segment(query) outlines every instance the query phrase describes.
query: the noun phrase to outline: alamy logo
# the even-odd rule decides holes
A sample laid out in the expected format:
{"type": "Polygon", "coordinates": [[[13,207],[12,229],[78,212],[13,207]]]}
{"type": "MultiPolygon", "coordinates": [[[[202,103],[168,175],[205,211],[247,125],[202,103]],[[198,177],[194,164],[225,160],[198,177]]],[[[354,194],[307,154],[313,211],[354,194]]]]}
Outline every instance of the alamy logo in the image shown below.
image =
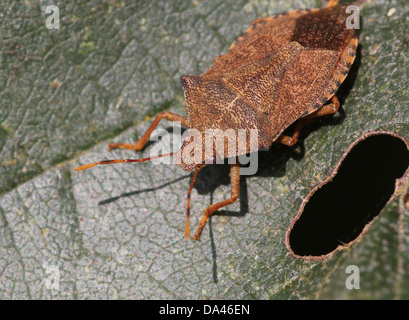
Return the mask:
{"type": "Polygon", "coordinates": [[[360,289],[360,271],[358,266],[354,265],[348,265],[345,271],[347,274],[351,274],[351,275],[347,277],[345,284],[347,289],[351,290],[354,289],[360,289]]]}
{"type": "Polygon", "coordinates": [[[350,14],[351,15],[347,17],[346,22],[346,27],[349,29],[360,29],[359,11],[359,7],[358,7],[354,5],[350,5],[346,7],[346,13],[350,14]]]}
{"type": "Polygon", "coordinates": [[[51,6],[47,6],[45,10],[46,14],[51,14],[47,17],[46,22],[46,28],[50,30],[55,29],[60,29],[60,14],[59,7],[55,5],[49,5],[51,6]]]}

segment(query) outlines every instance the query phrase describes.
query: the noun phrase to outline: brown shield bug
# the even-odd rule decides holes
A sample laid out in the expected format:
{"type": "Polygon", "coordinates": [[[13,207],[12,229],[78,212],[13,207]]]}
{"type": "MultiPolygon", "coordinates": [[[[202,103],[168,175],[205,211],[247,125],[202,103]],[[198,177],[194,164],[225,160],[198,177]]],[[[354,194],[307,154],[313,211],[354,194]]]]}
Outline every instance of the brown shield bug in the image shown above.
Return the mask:
{"type": "MultiPolygon", "coordinates": [[[[255,20],[244,33],[232,45],[227,53],[214,59],[214,64],[208,71],[199,76],[182,76],[181,81],[187,105],[188,117],[168,112],[159,113],[147,131],[135,144],[115,143],[109,145],[109,149],[117,148],[135,150],[141,150],[161,119],[180,122],[184,127],[195,130],[204,136],[207,130],[232,130],[237,134],[241,130],[258,132],[256,150],[267,150],[274,141],[290,146],[295,144],[302,126],[312,119],[336,112],[339,107],[339,102],[335,94],[346,77],[355,58],[358,41],[353,29],[349,29],[345,23],[348,17],[346,6],[337,6],[338,0],[331,0],[325,8],[293,11],[275,16],[255,20]],[[283,135],[283,131],[296,121],[294,134],[290,136],[283,135]]],[[[212,143],[210,155],[206,152],[192,162],[185,161],[184,155],[191,154],[191,145],[205,145],[205,141],[192,139],[184,140],[182,147],[175,155],[179,165],[186,171],[195,170],[188,193],[185,235],[189,238],[190,195],[199,170],[206,165],[214,162],[214,158],[231,158],[233,154],[219,148],[212,143]]],[[[209,217],[217,210],[235,202],[239,198],[240,167],[237,161],[231,164],[231,195],[229,199],[213,204],[206,208],[193,239],[199,240],[202,231],[209,217]]],[[[171,153],[143,159],[107,160],[78,167],[74,170],[82,170],[101,164],[148,161],[158,157],[173,156],[171,153]]],[[[234,147],[234,158],[253,150],[247,139],[244,148],[234,147]]]]}

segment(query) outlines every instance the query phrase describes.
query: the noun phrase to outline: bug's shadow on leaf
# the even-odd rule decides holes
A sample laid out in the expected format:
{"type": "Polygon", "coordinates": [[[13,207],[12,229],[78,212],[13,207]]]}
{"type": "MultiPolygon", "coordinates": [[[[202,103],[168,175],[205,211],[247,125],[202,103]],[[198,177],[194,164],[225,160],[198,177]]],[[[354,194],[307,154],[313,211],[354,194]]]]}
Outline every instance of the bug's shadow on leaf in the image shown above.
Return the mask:
{"type": "Polygon", "coordinates": [[[188,174],[175,179],[161,185],[150,188],[142,189],[120,194],[119,196],[112,197],[98,202],[98,205],[105,205],[116,201],[120,199],[121,198],[127,197],[134,196],[147,192],[154,192],[158,190],[169,186],[179,181],[189,178],[192,175],[188,174]]]}

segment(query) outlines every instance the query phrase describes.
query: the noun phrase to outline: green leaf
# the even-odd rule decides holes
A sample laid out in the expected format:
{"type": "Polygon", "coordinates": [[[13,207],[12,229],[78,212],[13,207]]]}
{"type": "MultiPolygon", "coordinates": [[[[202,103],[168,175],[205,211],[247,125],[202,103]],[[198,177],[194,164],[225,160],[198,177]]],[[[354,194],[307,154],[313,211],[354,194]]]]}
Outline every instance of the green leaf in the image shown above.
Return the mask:
{"type": "MultiPolygon", "coordinates": [[[[198,75],[210,67],[215,56],[225,53],[232,42],[254,19],[290,10],[322,6],[320,1],[255,1],[100,1],[28,2],[7,1],[2,5],[0,39],[0,208],[0,298],[58,299],[115,298],[162,299],[166,298],[195,299],[403,298],[409,299],[409,280],[406,270],[409,255],[408,214],[399,197],[390,202],[359,242],[324,261],[305,261],[291,257],[284,244],[285,233],[303,198],[315,184],[328,175],[348,146],[365,131],[382,129],[396,132],[409,139],[408,83],[409,75],[409,7],[401,1],[371,1],[361,5],[360,64],[355,81],[348,80],[345,86],[349,91],[342,105],[344,116],[340,121],[324,119],[309,127],[302,145],[306,152],[298,157],[294,149],[274,145],[270,151],[262,154],[259,173],[245,179],[241,186],[245,197],[227,209],[244,214],[214,216],[206,227],[201,242],[185,241],[184,234],[186,195],[191,175],[174,166],[146,163],[103,166],[80,172],[72,171],[76,165],[112,158],[138,158],[149,156],[151,145],[142,152],[106,151],[108,141],[133,142],[146,130],[151,121],[147,119],[163,109],[186,114],[179,79],[180,75],[198,75]],[[345,289],[346,267],[353,264],[360,267],[361,285],[359,290],[345,289]],[[51,3],[60,8],[60,30],[47,30],[45,7],[51,3]],[[58,289],[49,282],[56,271],[53,266],[58,270],[58,289]]],[[[192,194],[191,228],[196,229],[204,208],[229,196],[230,188],[227,167],[213,166],[202,170],[192,194]]]]}

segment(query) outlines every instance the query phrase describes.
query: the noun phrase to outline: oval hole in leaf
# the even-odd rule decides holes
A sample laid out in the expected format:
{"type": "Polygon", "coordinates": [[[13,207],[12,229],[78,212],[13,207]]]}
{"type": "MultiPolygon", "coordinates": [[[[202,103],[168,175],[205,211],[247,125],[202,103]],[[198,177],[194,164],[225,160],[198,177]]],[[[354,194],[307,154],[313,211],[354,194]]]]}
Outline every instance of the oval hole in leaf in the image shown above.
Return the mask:
{"type": "Polygon", "coordinates": [[[352,144],[339,163],[330,177],[311,191],[304,201],[297,215],[292,222],[287,234],[286,241],[287,247],[295,256],[307,259],[321,259],[327,257],[338,249],[342,249],[360,236],[365,226],[373,220],[381,211],[394,193],[396,179],[401,178],[409,166],[409,155],[408,144],[403,138],[391,133],[387,133],[383,132],[369,132],[352,144]]]}

